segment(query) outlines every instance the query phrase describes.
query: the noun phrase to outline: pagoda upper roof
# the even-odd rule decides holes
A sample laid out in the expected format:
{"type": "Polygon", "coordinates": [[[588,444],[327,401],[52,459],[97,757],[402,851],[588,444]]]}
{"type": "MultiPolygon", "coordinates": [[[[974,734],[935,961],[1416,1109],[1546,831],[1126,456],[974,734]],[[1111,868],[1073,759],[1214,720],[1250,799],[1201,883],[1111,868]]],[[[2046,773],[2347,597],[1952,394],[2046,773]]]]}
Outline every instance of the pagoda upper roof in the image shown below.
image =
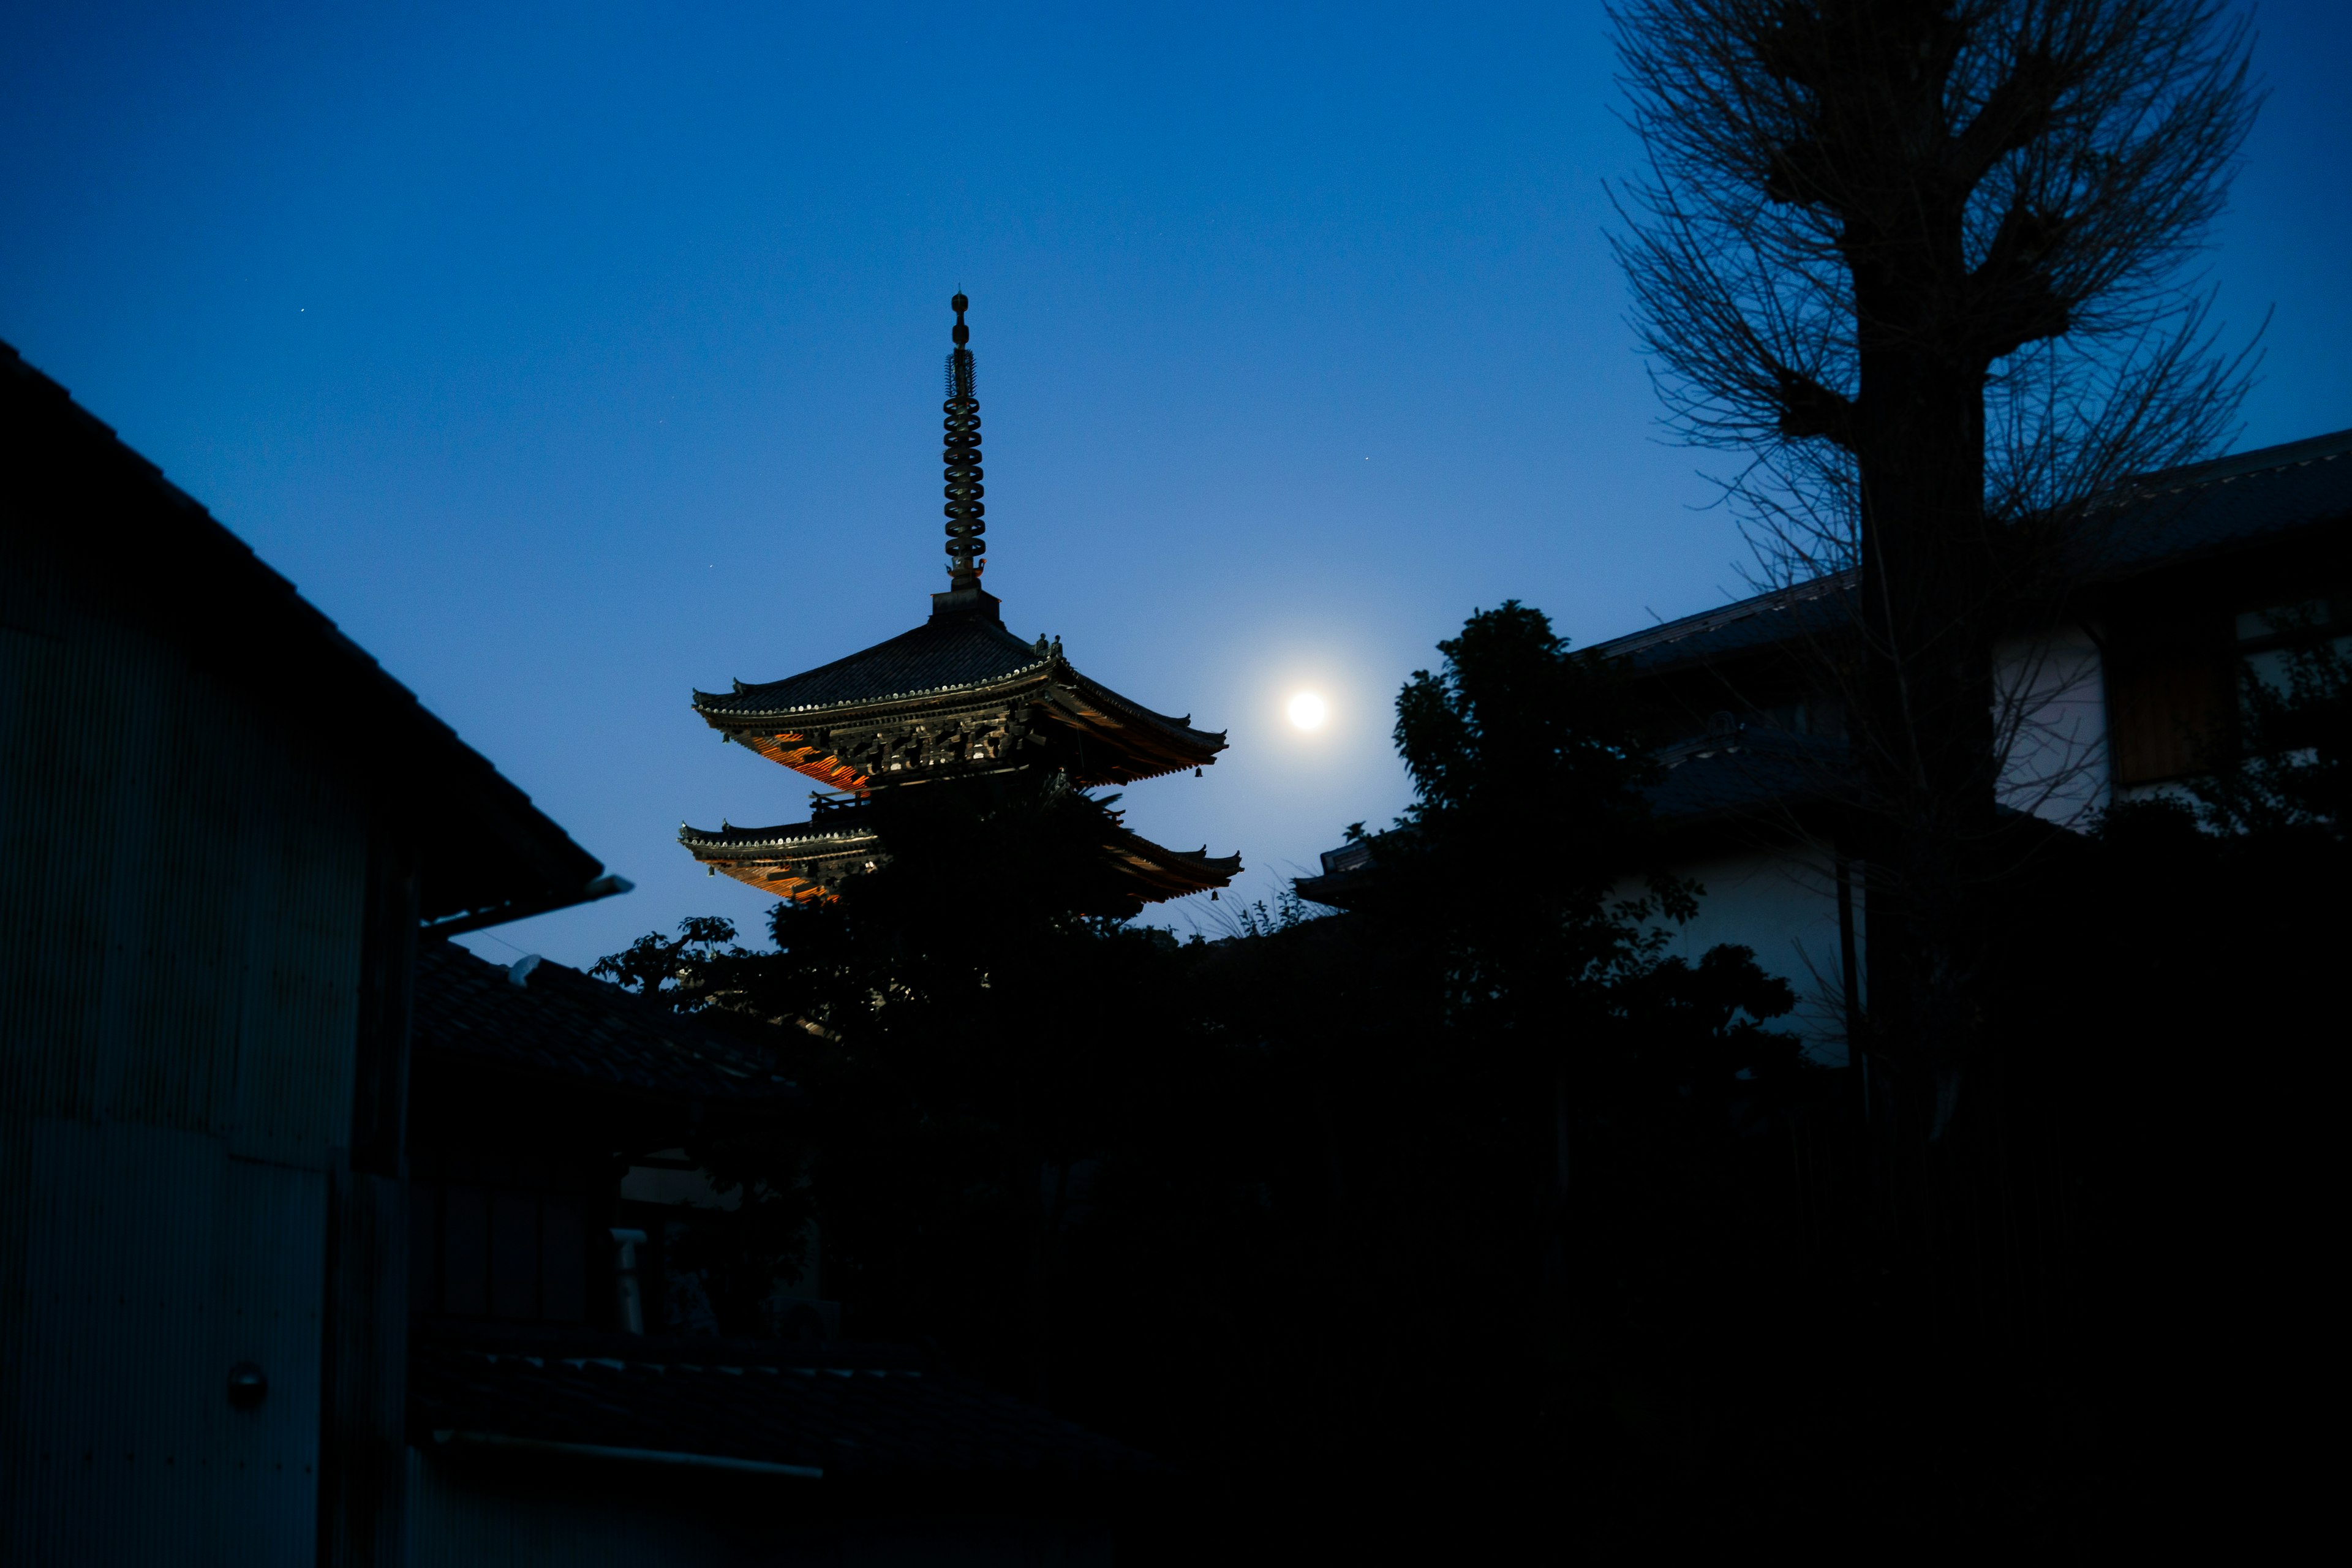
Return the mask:
{"type": "Polygon", "coordinates": [[[739,681],[730,694],[694,692],[694,707],[712,721],[768,721],[851,710],[989,687],[1048,671],[1057,658],[1051,645],[1028,644],[993,620],[969,615],[940,616],[899,636],[814,669],[771,682],[747,685],[739,681]]]}
{"type": "Polygon", "coordinates": [[[1058,640],[1025,643],[1001,625],[992,596],[974,593],[975,603],[938,611],[922,626],[842,659],[782,680],[747,685],[738,681],[730,693],[694,692],[694,707],[707,723],[833,788],[862,792],[869,781],[865,769],[814,742],[826,731],[922,722],[977,704],[1027,702],[1044,706],[1058,722],[1085,731],[1098,747],[1074,774],[1089,783],[1125,783],[1207,763],[1226,746],[1224,732],[1194,730],[1188,715],[1168,715],[1142,706],[1083,674],[1066,658],[1058,640]]]}

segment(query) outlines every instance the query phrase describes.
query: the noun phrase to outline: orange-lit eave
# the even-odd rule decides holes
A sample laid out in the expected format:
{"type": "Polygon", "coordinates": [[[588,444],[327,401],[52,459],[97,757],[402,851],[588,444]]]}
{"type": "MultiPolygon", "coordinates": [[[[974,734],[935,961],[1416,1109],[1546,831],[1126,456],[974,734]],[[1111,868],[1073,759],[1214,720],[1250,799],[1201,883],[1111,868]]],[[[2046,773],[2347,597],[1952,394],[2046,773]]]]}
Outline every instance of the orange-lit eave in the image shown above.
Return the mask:
{"type": "Polygon", "coordinates": [[[806,743],[804,735],[785,731],[772,735],[751,735],[743,738],[761,754],[808,776],[825,787],[863,795],[866,791],[869,780],[851,764],[816,746],[806,743]]]}
{"type": "Polygon", "coordinates": [[[835,902],[839,894],[822,883],[796,875],[777,879],[772,877],[772,863],[709,860],[705,863],[755,889],[802,905],[816,902],[835,902]]]}

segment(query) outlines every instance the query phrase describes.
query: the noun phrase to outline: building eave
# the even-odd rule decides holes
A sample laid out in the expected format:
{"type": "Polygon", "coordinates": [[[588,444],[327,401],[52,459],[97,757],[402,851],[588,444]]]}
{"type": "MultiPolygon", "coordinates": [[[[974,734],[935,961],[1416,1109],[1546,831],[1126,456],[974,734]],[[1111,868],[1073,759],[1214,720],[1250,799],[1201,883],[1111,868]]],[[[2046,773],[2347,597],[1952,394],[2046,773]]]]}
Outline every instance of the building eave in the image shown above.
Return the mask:
{"type": "Polygon", "coordinates": [[[174,645],[209,675],[247,693],[300,743],[349,760],[357,786],[383,819],[420,846],[420,917],[445,929],[467,929],[575,904],[626,889],[531,801],[224,524],[8,345],[0,342],[0,448],[17,484],[12,526],[78,579],[104,585],[100,611],[174,645]]]}
{"type": "MultiPolygon", "coordinates": [[[[845,879],[889,863],[888,850],[880,835],[861,826],[826,827],[818,820],[768,827],[702,829],[681,826],[678,840],[698,861],[760,891],[800,904],[836,897],[845,879]]],[[[1243,868],[1240,856],[1211,857],[1205,846],[1193,852],[1175,851],[1122,828],[1103,847],[1144,903],[1225,889],[1243,868]]]]}

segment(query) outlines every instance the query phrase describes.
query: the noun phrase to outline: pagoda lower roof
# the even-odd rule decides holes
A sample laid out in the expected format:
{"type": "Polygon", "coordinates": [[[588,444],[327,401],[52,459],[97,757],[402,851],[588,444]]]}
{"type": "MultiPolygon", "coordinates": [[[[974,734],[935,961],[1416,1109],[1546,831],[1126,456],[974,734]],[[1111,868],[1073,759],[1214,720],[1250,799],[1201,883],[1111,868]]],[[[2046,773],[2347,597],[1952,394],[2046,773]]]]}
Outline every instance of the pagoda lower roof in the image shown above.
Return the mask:
{"type": "Polygon", "coordinates": [[[887,858],[878,835],[860,821],[828,823],[821,817],[805,822],[766,827],[738,827],[724,822],[717,831],[680,825],[679,840],[701,863],[761,889],[802,904],[831,896],[847,876],[877,868],[887,858]]]}
{"type": "Polygon", "coordinates": [[[1224,734],[1192,729],[1189,715],[1172,716],[1146,708],[1081,674],[1065,657],[1058,642],[1025,643],[1003,628],[992,611],[935,615],[928,623],[848,658],[779,681],[735,687],[730,693],[694,692],[693,706],[709,725],[834,788],[861,791],[871,782],[866,773],[822,740],[833,731],[921,723],[929,717],[996,706],[1041,705],[1061,722],[1084,731],[1097,750],[1084,783],[1125,783],[1207,764],[1225,747],[1224,734]]]}
{"type": "MultiPolygon", "coordinates": [[[[889,858],[879,836],[864,824],[863,814],[841,813],[854,820],[831,824],[822,816],[806,822],[763,827],[739,827],[724,824],[717,831],[681,826],[678,839],[697,859],[718,871],[772,895],[803,903],[834,896],[845,878],[877,868],[889,858]]],[[[1241,856],[1210,857],[1205,847],[1192,852],[1171,850],[1121,827],[1105,847],[1136,897],[1149,903],[1227,887],[1242,868],[1241,856]]]]}

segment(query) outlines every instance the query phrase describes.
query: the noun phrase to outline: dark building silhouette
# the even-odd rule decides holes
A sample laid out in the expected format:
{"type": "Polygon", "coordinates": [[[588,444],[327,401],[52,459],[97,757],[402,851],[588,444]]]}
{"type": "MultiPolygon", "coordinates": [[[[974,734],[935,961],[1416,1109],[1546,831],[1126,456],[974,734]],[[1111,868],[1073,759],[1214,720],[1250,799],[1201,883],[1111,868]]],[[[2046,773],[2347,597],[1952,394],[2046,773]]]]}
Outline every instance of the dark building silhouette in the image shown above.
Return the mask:
{"type": "Polygon", "coordinates": [[[778,1074],[765,1049],[557,963],[530,960],[502,969],[450,944],[425,943],[418,965],[410,1172],[409,1553],[415,1563],[690,1565],[844,1560],[1104,1562],[1119,1507],[1162,1471],[1153,1459],[960,1376],[925,1350],[842,1340],[838,1306],[816,1294],[817,1268],[729,1295],[677,1251],[697,1230],[729,1243],[743,1194],[717,1192],[684,1146],[712,1136],[792,1129],[822,1113],[778,1074]]]}
{"type": "Polygon", "coordinates": [[[220,524],[10,350],[0,350],[0,1557],[11,1563],[383,1563],[403,1560],[407,1288],[402,1178],[412,969],[420,932],[445,935],[626,889],[220,524]]]}

